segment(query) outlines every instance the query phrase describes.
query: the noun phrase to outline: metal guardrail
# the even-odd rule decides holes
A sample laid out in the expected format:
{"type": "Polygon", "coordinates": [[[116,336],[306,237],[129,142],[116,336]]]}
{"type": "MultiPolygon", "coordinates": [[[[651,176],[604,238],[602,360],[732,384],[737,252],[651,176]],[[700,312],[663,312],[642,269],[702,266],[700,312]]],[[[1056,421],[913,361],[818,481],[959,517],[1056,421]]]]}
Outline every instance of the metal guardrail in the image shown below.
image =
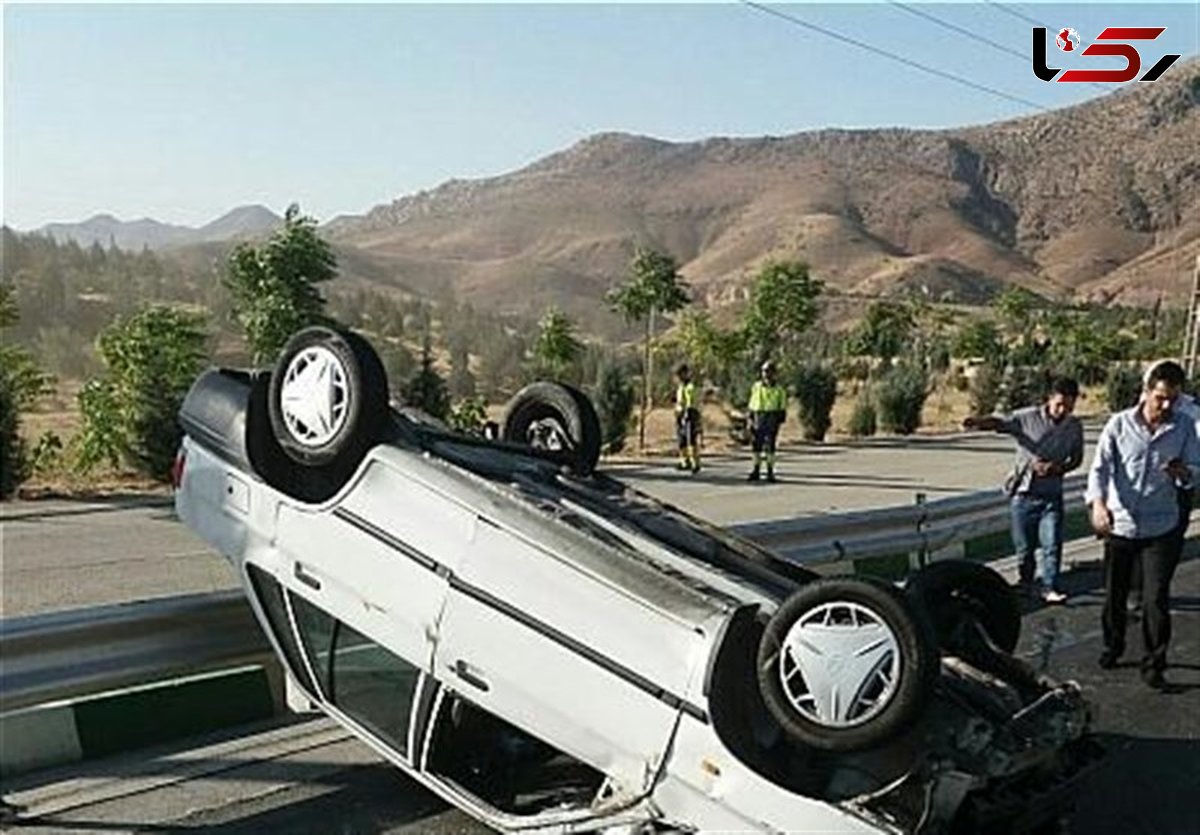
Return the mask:
{"type": "Polygon", "coordinates": [[[270,660],[271,650],[240,590],[207,594],[200,594],[81,609],[0,620],[0,712],[23,707],[140,684],[270,660]]]}
{"type": "MultiPolygon", "coordinates": [[[[0,620],[0,712],[52,701],[267,660],[271,651],[240,590],[213,594],[193,595],[0,620]]],[[[817,564],[904,553],[931,553],[972,538],[1009,529],[1008,499],[999,489],[940,499],[907,506],[733,526],[732,530],[800,563],[817,564]]],[[[1084,480],[1080,475],[1066,480],[1065,499],[1068,509],[1081,505],[1084,480]]]]}
{"type": "MultiPolygon", "coordinates": [[[[1009,529],[1009,497],[997,489],[881,509],[735,525],[731,529],[797,563],[817,564],[904,553],[931,553],[966,540],[1009,529]]],[[[1066,510],[1082,509],[1086,478],[1083,474],[1064,479],[1064,506],[1066,510]]]]}

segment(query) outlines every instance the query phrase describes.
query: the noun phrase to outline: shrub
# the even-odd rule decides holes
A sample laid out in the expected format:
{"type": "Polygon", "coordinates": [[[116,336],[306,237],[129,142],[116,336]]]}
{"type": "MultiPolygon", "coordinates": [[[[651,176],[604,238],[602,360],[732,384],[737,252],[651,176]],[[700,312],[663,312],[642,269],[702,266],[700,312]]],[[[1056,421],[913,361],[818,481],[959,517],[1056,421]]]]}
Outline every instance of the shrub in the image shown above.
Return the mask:
{"type": "Polygon", "coordinates": [[[993,413],[999,404],[1001,393],[1001,373],[990,365],[984,365],[976,368],[974,377],[970,380],[968,389],[970,404],[970,410],[973,415],[987,415],[993,413]]]}
{"type": "Polygon", "coordinates": [[[877,430],[877,418],[875,406],[868,394],[864,392],[855,403],[849,422],[848,431],[852,437],[859,438],[873,436],[877,430]]]}
{"type": "Polygon", "coordinates": [[[130,462],[139,473],[166,481],[183,435],[176,418],[183,399],[206,359],[206,339],[202,316],[162,306],[151,306],[127,318],[118,318],[99,335],[99,352],[107,369],[102,377],[90,380],[78,395],[83,420],[77,465],[85,473],[102,459],[115,466],[122,460],[130,462]]]}
{"type": "Polygon", "coordinates": [[[601,423],[603,448],[608,452],[618,452],[623,449],[636,399],[634,388],[620,367],[612,363],[606,363],[601,366],[593,392],[593,400],[601,423]]]}
{"type": "Polygon", "coordinates": [[[1143,388],[1142,381],[1142,376],[1137,369],[1126,366],[1115,366],[1109,369],[1105,383],[1106,404],[1110,412],[1115,412],[1132,407],[1137,403],[1143,388]]]}
{"type": "Polygon", "coordinates": [[[885,431],[903,435],[911,434],[920,426],[921,412],[928,393],[928,381],[925,372],[921,369],[910,366],[897,366],[881,379],[877,387],[876,400],[880,427],[885,431]]]}
{"type": "Polygon", "coordinates": [[[31,470],[38,473],[50,473],[56,471],[62,465],[65,446],[60,436],[52,431],[47,431],[40,436],[29,455],[31,470]]]}
{"type": "Polygon", "coordinates": [[[1026,367],[1018,367],[1012,369],[1006,378],[1000,403],[1004,411],[1011,412],[1017,409],[1042,403],[1048,393],[1050,381],[1048,371],[1026,367]]]}
{"type": "Polygon", "coordinates": [[[19,433],[19,413],[13,387],[7,375],[0,374],[0,499],[7,499],[13,495],[20,484],[28,477],[29,469],[25,447],[19,433]]]}
{"type": "Polygon", "coordinates": [[[823,440],[831,424],[831,412],[836,398],[837,376],[832,370],[824,366],[814,365],[804,365],[796,372],[795,387],[799,410],[799,416],[805,440],[814,441],[823,440]]]}
{"type": "Polygon", "coordinates": [[[447,419],[448,424],[454,429],[460,432],[476,435],[482,435],[484,426],[487,419],[486,404],[482,397],[468,397],[461,400],[452,406],[447,419]]]}

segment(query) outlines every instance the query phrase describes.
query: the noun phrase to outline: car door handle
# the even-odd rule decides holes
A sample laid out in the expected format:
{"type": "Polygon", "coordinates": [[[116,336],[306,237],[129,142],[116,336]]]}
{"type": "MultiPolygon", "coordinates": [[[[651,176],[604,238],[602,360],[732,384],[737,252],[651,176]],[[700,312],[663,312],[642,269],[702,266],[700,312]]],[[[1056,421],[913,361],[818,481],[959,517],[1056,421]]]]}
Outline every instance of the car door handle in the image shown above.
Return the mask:
{"type": "Polygon", "coordinates": [[[318,578],[306,572],[300,563],[296,562],[294,565],[294,574],[295,578],[305,585],[317,591],[321,591],[322,585],[318,578]]]}
{"type": "Polygon", "coordinates": [[[488,692],[490,688],[486,680],[481,677],[471,670],[471,666],[465,661],[460,659],[455,663],[454,670],[457,676],[466,683],[484,692],[488,692]]]}

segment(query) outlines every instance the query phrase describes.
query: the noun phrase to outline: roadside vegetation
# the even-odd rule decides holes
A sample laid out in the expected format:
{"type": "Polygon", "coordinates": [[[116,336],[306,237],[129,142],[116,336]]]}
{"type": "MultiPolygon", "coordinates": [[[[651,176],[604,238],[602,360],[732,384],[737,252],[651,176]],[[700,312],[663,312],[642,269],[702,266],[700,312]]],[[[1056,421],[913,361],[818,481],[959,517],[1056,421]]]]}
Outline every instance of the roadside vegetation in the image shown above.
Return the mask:
{"type": "Polygon", "coordinates": [[[5,230],[0,305],[0,497],[11,497],[24,481],[36,488],[92,488],[105,483],[164,482],[180,436],[174,417],[192,379],[207,365],[269,365],[293,330],[316,322],[354,328],[372,341],[381,355],[394,397],[417,406],[464,431],[479,432],[521,385],[547,376],[580,386],[593,397],[601,418],[606,453],[645,451],[665,451],[673,444],[673,369],[686,361],[701,387],[706,447],[736,446],[746,441],[742,410],[761,361],[775,359],[791,387],[793,412],[781,436],[786,443],[953,428],[967,412],[984,413],[1037,403],[1052,372],[1076,376],[1090,394],[1083,411],[1114,409],[1137,395],[1140,361],[1178,352],[1184,324],[1183,310],[1064,305],[1014,288],[982,307],[942,304],[923,298],[845,299],[797,260],[768,261],[747,277],[744,301],[711,308],[695,297],[670,252],[638,246],[606,298],[613,315],[640,331],[641,337],[624,345],[592,338],[563,310],[549,305],[537,321],[480,310],[449,292],[430,298],[342,277],[335,249],[319,235],[315,222],[293,205],[272,237],[219,251],[209,264],[188,264],[152,253],[64,243],[5,230]],[[862,308],[852,317],[830,315],[850,303],[862,308]]]}

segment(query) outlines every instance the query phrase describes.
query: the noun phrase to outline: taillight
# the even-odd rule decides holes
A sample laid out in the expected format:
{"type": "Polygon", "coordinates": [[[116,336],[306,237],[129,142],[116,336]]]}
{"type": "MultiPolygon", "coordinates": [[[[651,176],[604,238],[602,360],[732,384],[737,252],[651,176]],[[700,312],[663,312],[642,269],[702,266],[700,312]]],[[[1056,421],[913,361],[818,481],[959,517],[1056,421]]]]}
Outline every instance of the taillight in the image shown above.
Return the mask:
{"type": "Polygon", "coordinates": [[[170,477],[173,488],[178,489],[181,487],[183,478],[186,460],[186,452],[185,448],[181,447],[178,452],[171,467],[170,473],[170,477]]]}

